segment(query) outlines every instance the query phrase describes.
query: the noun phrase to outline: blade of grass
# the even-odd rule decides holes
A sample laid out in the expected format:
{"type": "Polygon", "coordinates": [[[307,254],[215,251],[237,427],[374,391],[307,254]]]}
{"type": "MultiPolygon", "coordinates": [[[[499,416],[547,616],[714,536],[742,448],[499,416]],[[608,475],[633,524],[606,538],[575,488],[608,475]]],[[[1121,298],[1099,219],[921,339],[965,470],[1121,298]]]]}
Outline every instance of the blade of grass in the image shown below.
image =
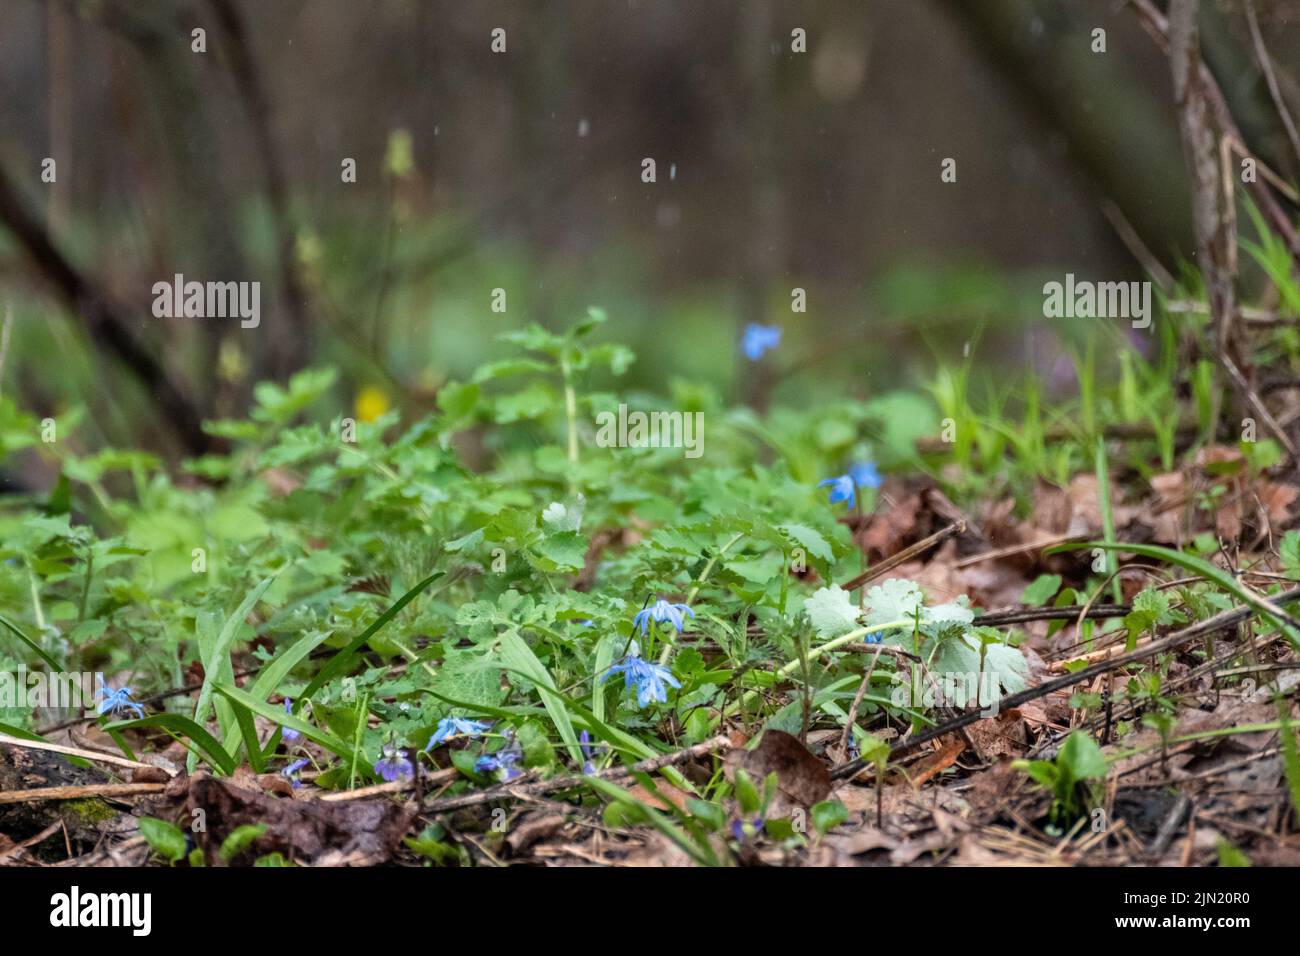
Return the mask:
{"type": "MultiPolygon", "coordinates": [[[[265,701],[287,675],[318,646],[331,636],[329,631],[323,631],[309,634],[301,638],[271,661],[259,674],[255,681],[245,689],[256,700],[265,701]]],[[[233,751],[240,736],[239,730],[233,730],[225,736],[223,743],[227,751],[233,751]]]]}
{"type": "MultiPolygon", "coordinates": [[[[1099,436],[1096,441],[1095,470],[1098,486],[1098,493],[1104,539],[1109,544],[1113,545],[1116,541],[1110,491],[1108,459],[1104,439],[1099,436]]],[[[1107,554],[1107,573],[1112,575],[1111,582],[1113,599],[1116,604],[1123,603],[1122,587],[1118,575],[1113,575],[1117,567],[1117,557],[1112,554],[1107,554]]]]}
{"type": "Polygon", "coordinates": [[[648,823],[676,845],[694,861],[698,864],[712,867],[718,863],[710,854],[706,854],[659,811],[638,800],[627,791],[610,782],[597,777],[587,777],[583,778],[595,789],[611,799],[642,814],[648,823]]]}
{"type": "MultiPolygon", "coordinates": [[[[223,657],[229,662],[229,650],[241,625],[273,581],[271,576],[260,582],[248,593],[235,612],[228,618],[209,649],[209,653],[203,661],[205,673],[195,708],[193,721],[200,726],[204,723],[211,703],[213,688],[222,670],[221,662],[223,657]]],[[[197,757],[193,750],[187,760],[187,772],[192,773],[196,764],[197,757]]]]}
{"type": "Polygon", "coordinates": [[[232,701],[242,705],[255,714],[281,726],[296,730],[302,735],[326,748],[342,759],[351,759],[354,750],[343,741],[331,734],[296,716],[288,714],[265,701],[258,701],[241,689],[225,685],[215,685],[215,692],[232,701]]]}
{"type": "Polygon", "coordinates": [[[443,572],[435,572],[409,590],[381,615],[361,634],[326,662],[303,691],[295,708],[301,705],[301,701],[309,698],[327,681],[341,672],[347,667],[355,653],[376,633],[393,619],[405,606],[434,581],[443,576],[443,572]]]}
{"type": "Polygon", "coordinates": [[[1217,585],[1274,623],[1288,638],[1296,649],[1300,651],[1300,622],[1283,610],[1278,605],[1241,584],[1232,574],[1203,559],[1164,546],[1135,543],[1079,542],[1061,544],[1044,550],[1044,555],[1061,551],[1097,548],[1127,552],[1164,561],[1194,573],[1217,585]]]}
{"type": "Polygon", "coordinates": [[[129,729],[161,728],[189,749],[192,756],[204,758],[216,769],[226,776],[232,775],[238,763],[206,729],[192,719],[180,714],[163,713],[132,720],[115,722],[105,726],[104,730],[116,739],[121,731],[129,729]]]}
{"type": "Polygon", "coordinates": [[[501,638],[502,659],[506,667],[519,672],[537,687],[547,712],[565,744],[571,758],[577,766],[581,766],[583,759],[578,738],[566,707],[567,699],[555,689],[550,674],[521,636],[516,632],[509,632],[501,638]]]}
{"type": "Polygon", "coordinates": [[[0,624],[9,630],[43,660],[47,663],[53,671],[62,671],[61,665],[51,656],[41,648],[38,642],[28,636],[5,616],[0,615],[0,624]]]}

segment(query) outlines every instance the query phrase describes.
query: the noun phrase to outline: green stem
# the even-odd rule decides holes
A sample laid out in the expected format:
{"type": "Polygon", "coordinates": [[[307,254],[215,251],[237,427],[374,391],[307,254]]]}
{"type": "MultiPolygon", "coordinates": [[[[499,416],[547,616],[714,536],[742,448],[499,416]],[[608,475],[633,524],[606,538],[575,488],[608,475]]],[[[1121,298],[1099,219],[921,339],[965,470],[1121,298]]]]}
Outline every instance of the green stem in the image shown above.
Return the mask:
{"type": "MultiPolygon", "coordinates": [[[[910,618],[896,621],[862,627],[845,634],[809,651],[806,659],[809,664],[821,656],[846,644],[854,642],[868,635],[891,629],[914,626],[915,622],[910,618]]],[[[756,689],[748,692],[726,708],[723,715],[729,715],[739,708],[747,705],[759,696],[760,691],[756,689]]],[[[802,664],[801,658],[797,657],[777,670],[776,675],[777,681],[786,678],[793,674],[802,664]]]]}
{"type": "MultiPolygon", "coordinates": [[[[737,533],[714,554],[710,558],[697,578],[696,582],[688,594],[685,602],[688,606],[692,604],[708,577],[719,560],[734,545],[743,537],[743,533],[737,533]]],[[[665,646],[658,661],[661,665],[666,664],[673,647],[674,643],[666,639],[665,646]]]]}
{"type": "Polygon", "coordinates": [[[572,381],[572,371],[567,358],[562,358],[560,364],[563,382],[567,428],[567,453],[570,466],[569,481],[569,489],[571,496],[576,489],[576,478],[575,471],[579,461],[579,452],[577,432],[577,417],[576,394],[572,381]]]}

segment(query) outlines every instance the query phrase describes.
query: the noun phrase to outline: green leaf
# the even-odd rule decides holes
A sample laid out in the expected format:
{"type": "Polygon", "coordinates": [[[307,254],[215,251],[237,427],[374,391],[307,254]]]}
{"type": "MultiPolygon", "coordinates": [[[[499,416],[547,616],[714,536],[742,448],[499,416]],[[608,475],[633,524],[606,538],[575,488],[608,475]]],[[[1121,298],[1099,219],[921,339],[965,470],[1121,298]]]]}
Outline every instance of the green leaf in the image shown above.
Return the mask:
{"type": "Polygon", "coordinates": [[[1083,731],[1075,730],[1067,737],[1057,756],[1057,763],[1067,769],[1074,780],[1079,781],[1106,777],[1108,770],[1106,760],[1100,748],[1090,735],[1083,731]]]}
{"type": "Polygon", "coordinates": [[[817,832],[823,835],[831,829],[844,823],[848,818],[848,811],[846,806],[838,800],[832,800],[815,803],[811,809],[811,819],[817,832]]]}
{"type": "Polygon", "coordinates": [[[27,635],[6,617],[0,614],[0,623],[35,653],[54,671],[62,671],[61,665],[51,656],[42,649],[38,643],[27,635]]]}
{"type": "Polygon", "coordinates": [[[1053,597],[1061,586],[1062,576],[1053,574],[1051,575],[1040,575],[1025,589],[1021,597],[1021,603],[1031,606],[1042,606],[1053,597]]]}
{"type": "Polygon", "coordinates": [[[857,626],[860,610],[852,602],[848,593],[836,585],[821,588],[805,601],[804,608],[817,635],[822,638],[833,638],[845,634],[857,626]]]}
{"type": "Polygon", "coordinates": [[[247,849],[269,829],[268,825],[263,823],[247,824],[237,827],[225,838],[219,849],[219,855],[223,861],[228,863],[247,849]]]}
{"type": "Polygon", "coordinates": [[[762,804],[761,796],[751,776],[744,769],[737,769],[734,781],[735,791],[742,813],[747,816],[756,813],[762,804]]]}
{"type": "Polygon", "coordinates": [[[152,850],[171,863],[175,863],[184,857],[186,852],[186,838],[183,832],[172,823],[152,817],[141,817],[138,822],[139,830],[152,850]]]}

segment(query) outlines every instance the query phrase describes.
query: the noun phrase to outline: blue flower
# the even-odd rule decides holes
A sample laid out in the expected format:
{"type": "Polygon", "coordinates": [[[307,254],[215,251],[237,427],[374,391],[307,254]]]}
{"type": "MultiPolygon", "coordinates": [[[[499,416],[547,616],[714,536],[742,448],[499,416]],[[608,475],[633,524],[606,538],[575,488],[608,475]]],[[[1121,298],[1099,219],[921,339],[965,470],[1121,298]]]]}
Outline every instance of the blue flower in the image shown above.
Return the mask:
{"type": "Polygon", "coordinates": [[[756,323],[750,323],[744,330],[742,338],[742,349],[747,358],[752,362],[758,361],[767,350],[776,348],[780,342],[781,330],[779,326],[766,326],[756,323]]]}
{"type": "Polygon", "coordinates": [[[118,714],[124,711],[134,711],[140,719],[146,716],[143,707],[138,703],[132,700],[132,690],[128,687],[123,687],[111,692],[106,689],[103,690],[104,698],[97,708],[97,713],[101,715],[108,714],[118,714]]]}
{"type": "Polygon", "coordinates": [[[731,827],[731,832],[734,839],[738,841],[742,841],[748,836],[755,835],[763,830],[764,820],[762,816],[756,816],[751,823],[738,818],[732,820],[731,827]]]}
{"type": "Polygon", "coordinates": [[[854,462],[848,469],[848,473],[856,486],[860,488],[879,488],[883,480],[878,471],[874,461],[854,462]]]}
{"type": "Polygon", "coordinates": [[[874,632],[865,636],[864,643],[869,644],[877,644],[881,643],[883,636],[883,632],[874,632]]]}
{"type": "MultiPolygon", "coordinates": [[[[282,739],[287,742],[291,742],[297,740],[301,736],[300,732],[287,726],[282,726],[282,739]]],[[[283,702],[285,713],[291,716],[293,715],[292,704],[292,700],[286,696],[283,702]]]]}
{"type": "Polygon", "coordinates": [[[848,474],[838,476],[818,481],[818,487],[831,486],[831,491],[829,497],[829,503],[845,502],[849,508],[854,508],[856,500],[855,483],[853,478],[848,474]]]}
{"type": "Polygon", "coordinates": [[[464,736],[478,736],[485,732],[491,727],[491,723],[487,721],[477,721],[454,717],[447,717],[440,720],[435,731],[424,750],[428,751],[440,744],[455,737],[464,736]]]}
{"type": "Polygon", "coordinates": [[[634,626],[639,625],[641,634],[645,635],[649,621],[662,622],[666,620],[671,622],[679,634],[683,631],[684,623],[683,614],[687,614],[693,619],[696,614],[685,604],[672,604],[661,598],[654,605],[639,612],[634,617],[634,626]]]}
{"type": "Polygon", "coordinates": [[[665,683],[677,689],[681,686],[668,668],[660,664],[646,661],[634,654],[629,654],[623,661],[610,667],[600,678],[602,682],[614,673],[623,673],[625,680],[625,689],[635,687],[638,706],[645,709],[653,700],[664,704],[667,700],[665,683]]]}
{"type": "Polygon", "coordinates": [[[298,775],[302,768],[306,766],[310,761],[306,758],[302,758],[293,762],[281,770],[281,775],[290,781],[294,789],[301,787],[301,781],[298,775]]]}
{"type": "Polygon", "coordinates": [[[385,745],[381,749],[381,759],[374,764],[374,770],[384,780],[390,782],[403,778],[414,776],[414,769],[411,762],[400,749],[394,746],[385,745]]]}
{"type": "Polygon", "coordinates": [[[475,764],[475,770],[481,774],[500,773],[502,780],[507,781],[514,779],[522,775],[522,771],[515,766],[523,756],[521,747],[517,739],[512,736],[507,745],[494,753],[480,755],[475,764]]]}
{"type": "Polygon", "coordinates": [[[590,743],[590,734],[586,729],[580,732],[580,745],[584,758],[583,769],[583,773],[589,775],[597,773],[593,760],[593,749],[590,743]]]}

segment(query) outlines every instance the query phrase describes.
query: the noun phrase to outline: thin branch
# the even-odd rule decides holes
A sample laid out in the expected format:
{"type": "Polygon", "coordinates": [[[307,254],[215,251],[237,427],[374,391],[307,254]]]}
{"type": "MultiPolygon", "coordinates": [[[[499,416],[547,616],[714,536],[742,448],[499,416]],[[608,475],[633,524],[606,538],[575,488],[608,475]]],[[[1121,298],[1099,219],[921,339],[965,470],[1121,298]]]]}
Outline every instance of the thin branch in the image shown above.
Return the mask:
{"type": "Polygon", "coordinates": [[[92,279],[78,270],[55,245],[43,226],[29,211],[5,171],[0,167],[0,220],[14,236],[34,266],[43,276],[71,313],[78,316],[92,337],[120,358],[167,413],[165,417],[188,452],[200,454],[210,449],[213,441],[201,430],[201,414],[188,396],[162,365],[135,336],[126,320],[92,279]]]}
{"type": "MultiPolygon", "coordinates": [[[[1002,712],[1113,671],[1119,668],[1170,650],[1204,635],[1234,626],[1247,619],[1255,612],[1255,607],[1242,605],[1218,614],[1174,633],[1145,647],[1046,682],[1000,699],[992,705],[996,712],[1002,712]]],[[[893,745],[889,756],[893,758],[912,750],[921,744],[964,728],[984,718],[987,712],[986,708],[967,712],[952,720],[909,736],[893,745]]],[[[860,758],[832,770],[832,777],[838,779],[853,777],[867,767],[869,761],[860,758]]],[[[1277,605],[1293,603],[1300,599],[1300,587],[1276,595],[1271,601],[1277,605]]]]}

